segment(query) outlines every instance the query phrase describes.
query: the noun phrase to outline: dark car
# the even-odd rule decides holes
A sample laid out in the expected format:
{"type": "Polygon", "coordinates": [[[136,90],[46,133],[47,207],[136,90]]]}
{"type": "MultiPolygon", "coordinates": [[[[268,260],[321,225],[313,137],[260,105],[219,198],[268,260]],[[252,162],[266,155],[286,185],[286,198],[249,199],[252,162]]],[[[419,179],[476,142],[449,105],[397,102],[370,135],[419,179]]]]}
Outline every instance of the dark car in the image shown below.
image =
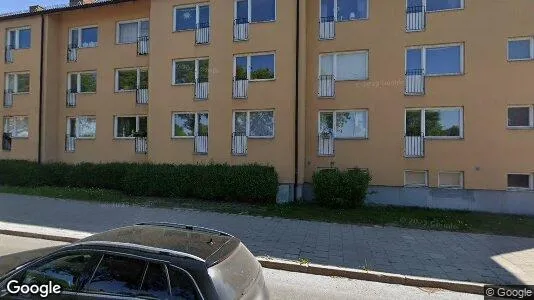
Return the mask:
{"type": "Polygon", "coordinates": [[[3,275],[0,268],[0,297],[16,299],[40,296],[21,292],[14,294],[13,290],[23,285],[45,285],[51,282],[61,287],[60,295],[48,294],[49,297],[65,299],[119,299],[130,298],[153,299],[268,299],[268,294],[265,284],[261,265],[240,240],[224,232],[193,226],[163,223],[146,223],[120,228],[94,235],[69,245],[32,251],[0,258],[0,264],[4,268],[16,268],[3,275]]]}

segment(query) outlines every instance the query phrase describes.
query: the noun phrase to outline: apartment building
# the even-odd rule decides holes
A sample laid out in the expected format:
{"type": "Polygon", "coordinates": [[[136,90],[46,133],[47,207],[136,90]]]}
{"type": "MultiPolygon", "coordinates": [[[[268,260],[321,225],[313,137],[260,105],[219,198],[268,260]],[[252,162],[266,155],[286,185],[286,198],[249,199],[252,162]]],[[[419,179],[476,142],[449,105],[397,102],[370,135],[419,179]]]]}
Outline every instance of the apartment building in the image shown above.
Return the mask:
{"type": "Polygon", "coordinates": [[[327,168],[365,168],[371,171],[373,190],[368,200],[373,203],[534,214],[534,158],[528,149],[534,148],[534,89],[529,76],[534,73],[534,21],[527,12],[534,10],[533,1],[437,0],[170,0],[121,0],[95,1],[85,0],[54,8],[31,7],[28,11],[0,16],[0,41],[5,41],[5,56],[0,68],[5,77],[3,106],[0,110],[3,139],[0,159],[26,159],[39,161],[88,162],[122,161],[164,163],[258,163],[274,165],[280,175],[280,201],[312,197],[310,185],[314,171],[327,168]]]}

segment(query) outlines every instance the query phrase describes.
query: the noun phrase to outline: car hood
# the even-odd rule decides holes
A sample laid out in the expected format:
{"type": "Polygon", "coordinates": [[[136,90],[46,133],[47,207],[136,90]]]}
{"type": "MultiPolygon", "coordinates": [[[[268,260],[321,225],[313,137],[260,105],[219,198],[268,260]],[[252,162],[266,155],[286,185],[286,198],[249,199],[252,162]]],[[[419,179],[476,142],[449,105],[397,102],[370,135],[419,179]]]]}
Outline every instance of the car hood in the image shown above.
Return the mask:
{"type": "Polygon", "coordinates": [[[61,246],[55,246],[53,247],[43,248],[39,249],[21,252],[0,257],[0,278],[7,273],[15,268],[24,264],[32,260],[49,254],[61,248],[61,246]]]}

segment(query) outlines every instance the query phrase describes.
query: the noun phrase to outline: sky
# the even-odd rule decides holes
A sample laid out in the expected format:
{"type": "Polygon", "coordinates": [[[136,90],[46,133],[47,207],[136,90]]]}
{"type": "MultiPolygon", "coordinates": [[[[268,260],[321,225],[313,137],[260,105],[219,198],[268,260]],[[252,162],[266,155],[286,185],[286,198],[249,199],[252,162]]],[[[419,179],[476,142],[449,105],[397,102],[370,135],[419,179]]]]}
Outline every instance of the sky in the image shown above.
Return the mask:
{"type": "Polygon", "coordinates": [[[28,9],[32,5],[50,6],[51,5],[64,4],[68,3],[68,0],[0,0],[0,13],[12,12],[17,11],[28,9]]]}

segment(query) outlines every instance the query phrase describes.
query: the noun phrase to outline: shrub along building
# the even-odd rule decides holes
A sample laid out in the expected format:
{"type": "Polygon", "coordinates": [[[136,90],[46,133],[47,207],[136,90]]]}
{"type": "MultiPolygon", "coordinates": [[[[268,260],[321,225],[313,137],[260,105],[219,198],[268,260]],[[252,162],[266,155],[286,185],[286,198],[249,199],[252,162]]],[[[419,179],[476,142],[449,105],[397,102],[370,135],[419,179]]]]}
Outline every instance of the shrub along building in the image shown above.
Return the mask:
{"type": "Polygon", "coordinates": [[[35,6],[26,11],[0,16],[0,33],[6,55],[0,65],[6,83],[0,87],[4,97],[0,114],[3,137],[0,159],[22,159],[43,162],[119,162],[269,164],[276,168],[280,182],[279,201],[311,197],[310,182],[315,171],[326,168],[367,168],[373,176],[373,192],[367,201],[380,203],[534,214],[534,157],[529,150],[534,147],[534,89],[530,79],[534,73],[534,20],[528,13],[534,9],[532,0],[502,1],[468,0],[235,0],[170,0],[128,0],[100,1],[80,0],[61,7],[45,8],[35,6]]]}

